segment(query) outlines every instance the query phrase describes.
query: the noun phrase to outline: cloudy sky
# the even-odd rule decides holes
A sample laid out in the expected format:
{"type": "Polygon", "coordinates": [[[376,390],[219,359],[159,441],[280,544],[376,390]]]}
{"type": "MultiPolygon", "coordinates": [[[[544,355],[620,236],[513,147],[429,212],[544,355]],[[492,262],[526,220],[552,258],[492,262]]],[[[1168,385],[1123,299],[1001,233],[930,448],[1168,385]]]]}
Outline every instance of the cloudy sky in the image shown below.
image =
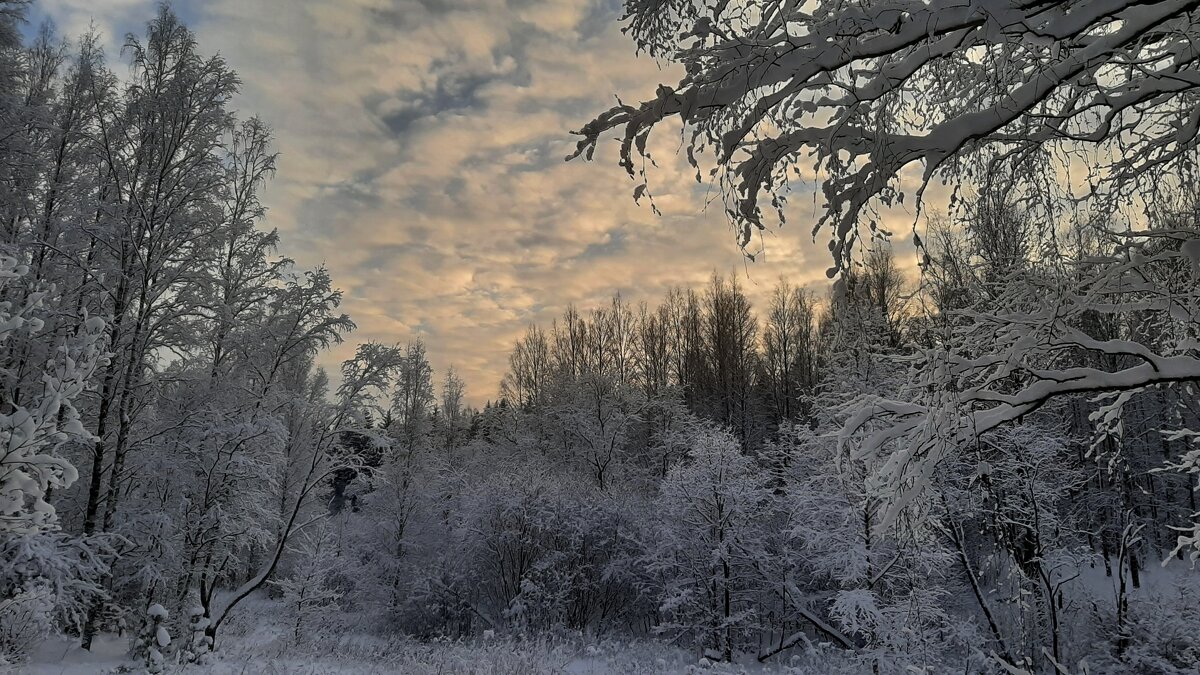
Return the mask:
{"type": "MultiPolygon", "coordinates": [[[[714,270],[737,273],[759,305],[781,274],[800,284],[819,287],[829,260],[823,247],[810,242],[808,210],[794,207],[788,228],[765,235],[766,256],[746,265],[717,202],[706,211],[707,186],[697,185],[677,149],[681,138],[670,130],[659,132],[650,184],[662,217],[631,200],[632,182],[616,164],[615,142],[603,147],[594,163],[562,161],[575,144],[570,133],[619,97],[635,101],[650,95],[658,82],[677,82],[678,73],[636,53],[631,40],[619,31],[620,2],[613,0],[177,0],[172,6],[196,32],[203,52],[221,54],[244,80],[236,108],[245,116],[257,114],[273,127],[280,156],[278,175],[267,190],[268,225],[283,232],[282,252],[305,267],[327,264],[359,329],[328,361],[344,359],[358,342],[425,340],[438,375],[452,363],[465,378],[474,405],[495,396],[511,344],[531,321],[546,324],[569,303],[592,308],[619,290],[627,300],[657,300],[672,285],[701,285],[714,270]]],[[[107,36],[109,59],[118,65],[123,34],[142,30],[157,8],[153,0],[36,0],[30,24],[50,16],[63,34],[76,35],[92,22],[107,36]]]]}

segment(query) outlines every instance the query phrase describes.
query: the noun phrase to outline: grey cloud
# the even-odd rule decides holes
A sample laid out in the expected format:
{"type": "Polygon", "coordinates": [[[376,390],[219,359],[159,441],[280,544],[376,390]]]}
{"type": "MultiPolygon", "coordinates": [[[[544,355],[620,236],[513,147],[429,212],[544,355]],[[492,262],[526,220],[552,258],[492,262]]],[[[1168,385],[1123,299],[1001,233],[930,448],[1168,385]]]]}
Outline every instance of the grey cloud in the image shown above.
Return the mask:
{"type": "Polygon", "coordinates": [[[435,76],[434,84],[430,89],[419,91],[408,90],[397,92],[393,97],[381,100],[373,105],[370,101],[365,102],[369,108],[373,108],[383,123],[391,133],[400,136],[407,132],[413,124],[425,118],[435,117],[446,112],[472,110],[481,112],[486,110],[486,102],[480,95],[480,90],[489,83],[498,80],[500,76],[450,71],[435,76]]]}
{"type": "Polygon", "coordinates": [[[622,230],[612,230],[607,232],[603,241],[595,243],[589,244],[585,249],[578,257],[582,259],[591,259],[618,255],[626,252],[627,248],[628,237],[627,233],[622,230]]]}

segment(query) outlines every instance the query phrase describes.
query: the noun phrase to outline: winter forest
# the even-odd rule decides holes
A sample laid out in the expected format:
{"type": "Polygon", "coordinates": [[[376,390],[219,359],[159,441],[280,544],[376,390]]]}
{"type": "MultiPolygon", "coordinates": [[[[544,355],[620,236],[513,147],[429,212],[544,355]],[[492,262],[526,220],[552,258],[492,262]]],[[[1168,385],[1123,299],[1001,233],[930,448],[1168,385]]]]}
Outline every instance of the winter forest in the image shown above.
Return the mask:
{"type": "Polygon", "coordinates": [[[510,351],[499,391],[474,392],[453,367],[436,372],[421,336],[359,342],[334,275],[294,263],[261,198],[278,171],[272,123],[237,105],[242,79],[169,5],[149,6],[117,54],[95,32],[69,35],[31,24],[26,0],[0,0],[0,670],[35,673],[1005,673],[1200,673],[1200,6],[1187,0],[623,0],[624,48],[668,66],[660,86],[560,131],[577,148],[567,162],[632,178],[629,191],[600,198],[637,201],[647,226],[660,217],[656,167],[680,161],[702,189],[692,207],[721,209],[747,264],[653,298],[555,307],[556,320],[531,323],[510,351]],[[755,272],[763,232],[800,227],[823,247],[827,281],[813,285],[755,272]],[[330,362],[330,349],[360,342],[347,361],[330,362]],[[752,301],[747,283],[774,285],[764,301],[752,301]]]}

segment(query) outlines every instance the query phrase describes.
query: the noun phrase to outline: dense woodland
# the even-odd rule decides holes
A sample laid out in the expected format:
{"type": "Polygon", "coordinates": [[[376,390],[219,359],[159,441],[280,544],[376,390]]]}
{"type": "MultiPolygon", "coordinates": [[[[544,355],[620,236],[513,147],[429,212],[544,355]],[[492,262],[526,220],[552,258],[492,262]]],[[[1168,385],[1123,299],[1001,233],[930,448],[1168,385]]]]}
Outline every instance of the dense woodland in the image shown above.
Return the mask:
{"type": "Polygon", "coordinates": [[[94,35],[62,39],[47,27],[23,44],[17,29],[24,3],[0,2],[0,662],[17,663],[47,633],[76,635],[86,648],[98,633],[125,633],[133,656],[155,673],[167,664],[203,662],[222,648],[223,626],[255,596],[273,597],[285,611],[296,642],[315,643],[353,630],[428,639],[572,632],[662,640],[720,660],[781,659],[799,650],[824,655],[830,672],[1072,672],[1193,672],[1200,659],[1200,585],[1196,580],[1200,411],[1200,235],[1195,184],[1182,175],[1145,203],[1142,235],[1097,212],[1047,221],[1017,190],[988,185],[967,190],[952,213],[931,220],[917,249],[875,238],[844,249],[831,285],[805,289],[781,279],[765,304],[751,304],[740,273],[714,274],[706,287],[674,289],[656,303],[630,303],[619,295],[597,307],[567,308],[552,325],[532,326],[513,348],[501,392],[480,411],[466,406],[466,385],[455,372],[433,373],[423,344],[363,344],[336,374],[318,368],[323,351],[353,333],[327,272],[297,269],[275,231],[264,229],[260,196],[276,165],[266,122],[234,113],[238,77],[165,8],[121,51],[119,77],[94,35]]]}

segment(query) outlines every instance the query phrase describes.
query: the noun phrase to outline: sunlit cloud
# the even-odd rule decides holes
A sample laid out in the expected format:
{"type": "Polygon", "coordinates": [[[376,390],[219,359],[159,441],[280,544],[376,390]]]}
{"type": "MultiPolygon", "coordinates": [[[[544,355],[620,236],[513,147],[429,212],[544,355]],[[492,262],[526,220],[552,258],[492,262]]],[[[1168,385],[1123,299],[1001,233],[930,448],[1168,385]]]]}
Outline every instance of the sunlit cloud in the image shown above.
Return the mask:
{"type": "MultiPolygon", "coordinates": [[[[631,40],[619,31],[620,3],[579,0],[427,0],[326,2],[287,0],[194,0],[173,5],[195,30],[204,52],[222,54],[244,83],[236,107],[245,115],[257,114],[273,127],[280,156],[278,175],[267,191],[267,225],[283,232],[283,252],[305,267],[327,264],[359,329],[350,342],[326,357],[329,364],[346,357],[358,341],[402,342],[422,337],[439,372],[453,364],[468,383],[471,402],[477,404],[495,396],[510,346],[530,322],[547,323],[572,302],[585,309],[603,303],[615,290],[631,301],[656,301],[671,285],[702,285],[713,270],[742,275],[743,285],[760,306],[780,275],[800,284],[821,285],[829,261],[823,238],[812,244],[807,209],[801,203],[786,228],[764,233],[765,255],[747,265],[721,210],[678,153],[680,136],[664,128],[650,146],[659,166],[650,170],[651,189],[661,217],[631,199],[633,183],[617,165],[615,147],[603,147],[593,163],[562,161],[575,146],[570,131],[620,98],[635,101],[679,74],[635,53],[631,40]]],[[[64,32],[76,33],[92,22],[109,36],[110,59],[116,61],[125,32],[140,32],[157,5],[147,0],[89,3],[82,0],[40,0],[33,17],[52,16],[64,32]]]]}

